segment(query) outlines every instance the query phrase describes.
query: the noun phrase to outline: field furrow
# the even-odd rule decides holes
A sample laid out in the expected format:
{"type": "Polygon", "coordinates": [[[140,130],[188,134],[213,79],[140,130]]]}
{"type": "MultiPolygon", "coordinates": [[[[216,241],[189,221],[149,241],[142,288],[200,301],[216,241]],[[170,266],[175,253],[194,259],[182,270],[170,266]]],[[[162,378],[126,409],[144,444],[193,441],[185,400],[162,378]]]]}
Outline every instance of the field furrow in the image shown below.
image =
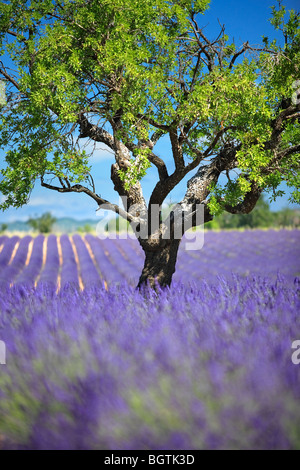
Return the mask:
{"type": "Polygon", "coordinates": [[[111,262],[109,255],[106,244],[102,241],[91,235],[86,235],[86,239],[94,255],[96,262],[101,273],[102,277],[108,285],[113,284],[118,284],[123,281],[123,277],[111,262]]]}
{"type": "Polygon", "coordinates": [[[73,249],[75,248],[77,255],[77,263],[79,266],[82,285],[84,288],[91,284],[100,283],[101,281],[99,274],[92,259],[86,246],[81,236],[77,235],[73,235],[73,242],[74,244],[73,249]]]}
{"type": "Polygon", "coordinates": [[[34,239],[32,244],[29,244],[29,248],[27,254],[27,258],[25,262],[24,268],[19,274],[13,284],[21,284],[30,285],[34,286],[36,280],[39,276],[42,268],[43,262],[43,252],[44,236],[40,235],[34,239]]]}
{"type": "Polygon", "coordinates": [[[28,247],[31,241],[31,236],[26,236],[16,243],[14,249],[9,262],[7,266],[1,266],[0,275],[0,282],[11,285],[13,284],[14,280],[17,276],[24,268],[27,257],[28,251],[28,247]]]}
{"type": "Polygon", "coordinates": [[[19,240],[19,237],[15,236],[10,238],[9,237],[5,239],[3,247],[0,253],[0,265],[2,269],[6,267],[8,265],[13,253],[16,244],[19,240]]]}
{"type": "Polygon", "coordinates": [[[60,266],[58,250],[58,240],[56,236],[50,235],[48,238],[47,245],[44,244],[44,250],[43,257],[44,259],[43,268],[38,279],[37,284],[46,284],[50,285],[54,288],[57,288],[58,280],[59,268],[60,266]]]}

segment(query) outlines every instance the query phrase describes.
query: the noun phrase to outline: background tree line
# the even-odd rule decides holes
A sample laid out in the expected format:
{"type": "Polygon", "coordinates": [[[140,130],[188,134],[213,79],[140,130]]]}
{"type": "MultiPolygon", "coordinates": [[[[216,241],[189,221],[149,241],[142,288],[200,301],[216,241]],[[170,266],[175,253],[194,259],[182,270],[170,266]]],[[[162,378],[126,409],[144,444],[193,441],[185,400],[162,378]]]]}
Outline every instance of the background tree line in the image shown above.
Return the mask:
{"type": "Polygon", "coordinates": [[[250,214],[232,214],[225,212],[218,216],[213,220],[204,225],[206,229],[235,229],[244,228],[272,228],[291,227],[295,228],[300,227],[300,210],[288,208],[284,208],[279,211],[271,211],[268,201],[262,196],[261,196],[256,206],[250,214]]]}

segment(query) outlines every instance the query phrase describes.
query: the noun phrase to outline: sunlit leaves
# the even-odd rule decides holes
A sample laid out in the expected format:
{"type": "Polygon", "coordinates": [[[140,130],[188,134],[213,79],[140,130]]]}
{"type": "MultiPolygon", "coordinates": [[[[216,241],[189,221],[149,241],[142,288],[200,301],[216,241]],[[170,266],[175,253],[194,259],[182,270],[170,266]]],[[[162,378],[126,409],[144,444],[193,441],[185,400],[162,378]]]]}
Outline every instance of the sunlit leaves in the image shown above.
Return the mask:
{"type": "Polygon", "coordinates": [[[135,159],[131,159],[130,166],[127,170],[119,170],[119,175],[122,181],[124,181],[124,185],[127,190],[131,187],[135,185],[142,177],[146,175],[147,170],[151,165],[151,164],[148,158],[148,153],[150,152],[148,148],[140,148],[135,153],[135,159]]]}
{"type": "Polygon", "coordinates": [[[56,176],[56,177],[64,179],[67,178],[70,183],[78,183],[86,181],[91,168],[88,162],[88,155],[84,151],[76,153],[73,149],[63,151],[60,149],[55,151],[52,159],[46,163],[45,167],[46,173],[48,172],[56,176]]]}

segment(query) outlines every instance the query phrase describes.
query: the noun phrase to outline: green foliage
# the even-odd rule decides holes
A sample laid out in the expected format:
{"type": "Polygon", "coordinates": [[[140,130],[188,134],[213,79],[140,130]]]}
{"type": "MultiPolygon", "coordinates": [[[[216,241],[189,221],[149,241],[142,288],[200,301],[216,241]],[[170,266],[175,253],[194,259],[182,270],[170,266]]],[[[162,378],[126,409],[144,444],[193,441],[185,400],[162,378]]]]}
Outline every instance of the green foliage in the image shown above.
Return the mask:
{"type": "Polygon", "coordinates": [[[37,231],[41,233],[50,233],[52,229],[53,224],[56,222],[56,218],[54,218],[48,211],[41,216],[35,219],[31,218],[27,221],[27,224],[31,226],[33,230],[37,231]]]}
{"type": "Polygon", "coordinates": [[[275,218],[276,216],[276,226],[283,227],[295,227],[299,228],[300,226],[300,210],[296,211],[292,209],[287,207],[276,213],[275,218]]]}
{"type": "MultiPolygon", "coordinates": [[[[240,143],[237,159],[237,176],[224,185],[215,185],[211,192],[210,209],[215,215],[222,211],[220,199],[232,205],[242,200],[253,182],[277,197],[279,184],[284,180],[293,189],[292,200],[300,202],[299,152],[289,154],[277,164],[274,160],[274,150],[265,146],[272,133],[272,123],[280,111],[282,98],[295,96],[295,82],[299,78],[300,56],[300,19],[295,11],[286,12],[285,6],[272,7],[271,24],[283,33],[284,46],[264,36],[263,41],[266,49],[252,55],[235,57],[239,50],[223,31],[215,44],[223,53],[210,64],[197,60],[197,43],[193,40],[193,17],[201,18],[209,4],[208,0],[167,1],[163,0],[88,0],[36,1],[14,0],[0,5],[0,49],[3,54],[8,54],[15,64],[17,85],[6,80],[6,99],[1,98],[0,135],[0,149],[6,150],[6,167],[1,173],[0,190],[6,197],[0,208],[19,207],[27,202],[34,184],[42,177],[50,181],[54,178],[64,185],[90,182],[89,155],[78,146],[78,117],[83,113],[101,128],[119,118],[121,124],[117,137],[127,145],[147,141],[157,129],[172,125],[175,131],[188,128],[188,139],[183,139],[183,156],[186,161],[195,159],[198,152],[204,152],[222,128],[226,130],[213,148],[215,154],[225,145],[240,143]],[[6,40],[8,30],[14,32],[13,39],[6,40]]],[[[120,175],[126,190],[143,177],[150,165],[150,150],[140,145],[132,154],[131,166],[126,172],[121,170],[120,175]]],[[[282,135],[281,151],[299,143],[300,127],[298,119],[285,125],[282,135]]]]}
{"type": "Polygon", "coordinates": [[[136,158],[131,160],[131,164],[129,168],[125,171],[126,170],[119,170],[119,174],[120,178],[124,183],[125,189],[128,189],[137,183],[142,177],[146,175],[147,170],[151,165],[150,161],[148,160],[147,155],[149,153],[149,149],[141,149],[137,152],[135,152],[136,158]]]}

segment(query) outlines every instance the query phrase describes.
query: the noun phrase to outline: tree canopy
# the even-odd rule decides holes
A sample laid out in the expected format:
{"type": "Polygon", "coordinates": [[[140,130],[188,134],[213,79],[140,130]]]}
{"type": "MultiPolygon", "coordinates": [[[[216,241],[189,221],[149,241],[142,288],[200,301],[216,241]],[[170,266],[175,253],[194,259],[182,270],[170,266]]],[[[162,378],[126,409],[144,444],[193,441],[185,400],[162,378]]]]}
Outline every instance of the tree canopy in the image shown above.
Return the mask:
{"type": "MultiPolygon", "coordinates": [[[[263,37],[265,48],[253,48],[246,42],[239,48],[229,42],[223,26],[217,39],[207,39],[200,26],[201,15],[208,6],[208,0],[171,2],[146,0],[90,1],[75,0],[59,1],[13,1],[0,3],[1,51],[9,53],[16,67],[13,72],[1,62],[0,73],[7,86],[7,103],[2,108],[0,145],[8,150],[6,156],[7,165],[0,190],[8,197],[1,207],[20,206],[26,202],[35,181],[41,178],[43,184],[48,174],[55,176],[70,190],[68,183],[92,183],[87,155],[80,147],[80,138],[87,137],[104,142],[115,150],[121,168],[119,175],[127,190],[143,176],[151,163],[156,164],[161,177],[167,176],[166,166],[153,152],[153,146],[162,135],[169,133],[177,172],[187,173],[187,167],[195,168],[209,157],[234,148],[235,155],[223,170],[240,169],[222,188],[213,182],[212,211],[218,211],[220,199],[230,204],[238,202],[254,185],[272,189],[275,195],[278,184],[284,179],[299,189],[299,99],[292,101],[299,76],[300,35],[299,16],[293,10],[285,23],[285,7],[273,8],[272,22],[276,29],[282,29],[285,39],[284,46],[263,37]],[[113,129],[113,136],[104,129],[109,124],[113,129]]],[[[160,204],[175,182],[171,181],[163,192],[157,185],[154,196],[161,192],[161,197],[152,197],[160,204]]],[[[294,191],[294,200],[299,201],[299,191],[294,191]]]]}

